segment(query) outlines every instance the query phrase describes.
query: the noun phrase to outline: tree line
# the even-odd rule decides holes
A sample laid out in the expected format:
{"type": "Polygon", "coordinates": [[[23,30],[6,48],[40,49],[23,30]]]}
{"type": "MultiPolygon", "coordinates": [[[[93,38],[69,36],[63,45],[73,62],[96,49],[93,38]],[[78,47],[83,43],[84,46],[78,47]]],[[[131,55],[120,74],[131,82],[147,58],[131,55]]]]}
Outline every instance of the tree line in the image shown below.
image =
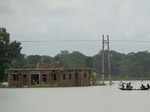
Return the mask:
{"type": "MultiPolygon", "coordinates": [[[[0,28],[0,80],[6,80],[7,78],[5,71],[6,70],[11,67],[16,68],[29,68],[36,67],[37,63],[46,64],[51,64],[58,63],[63,65],[64,67],[69,68],[87,68],[85,67],[91,68],[98,74],[98,78],[100,78],[102,61],[102,53],[101,51],[95,55],[93,56],[87,56],[82,53],[78,51],[68,52],[70,51],[65,50],[60,52],[60,53],[53,57],[45,55],[26,55],[21,53],[21,48],[22,50],[21,44],[20,42],[14,41],[11,42],[9,37],[9,33],[7,32],[5,28],[0,28]]],[[[150,76],[150,71],[149,66],[150,68],[150,52],[146,51],[136,52],[126,53],[128,54],[118,52],[116,51],[111,51],[111,55],[112,77],[115,79],[129,79],[134,78],[132,79],[145,78],[149,78],[150,76]]],[[[106,70],[106,75],[107,73],[107,68],[106,70]]],[[[106,62],[105,65],[106,67],[106,62]]]]}
{"type": "MultiPolygon", "coordinates": [[[[23,55],[15,60],[13,60],[11,67],[36,67],[37,63],[46,64],[60,63],[61,64],[65,67],[68,68],[92,68],[99,76],[100,77],[102,65],[102,60],[101,56],[102,52],[100,52],[97,54],[93,56],[87,56],[77,51],[71,52],[64,50],[66,51],[61,51],[60,53],[53,57],[48,56],[32,55],[27,56],[23,55]]],[[[115,51],[111,51],[111,64],[112,68],[111,69],[113,78],[125,79],[132,78],[134,79],[139,78],[149,78],[150,76],[150,52],[146,51],[138,52],[134,53],[134,52],[126,54],[117,52],[115,51]]],[[[107,69],[105,66],[106,70],[106,78],[107,76],[107,69]]]]}

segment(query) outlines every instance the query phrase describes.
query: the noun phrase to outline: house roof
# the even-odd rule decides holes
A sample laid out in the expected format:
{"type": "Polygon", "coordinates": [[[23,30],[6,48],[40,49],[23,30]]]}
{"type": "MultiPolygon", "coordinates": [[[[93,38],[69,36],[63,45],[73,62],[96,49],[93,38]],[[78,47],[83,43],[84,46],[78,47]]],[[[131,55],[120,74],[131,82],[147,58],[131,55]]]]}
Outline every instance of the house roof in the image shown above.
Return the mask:
{"type": "Polygon", "coordinates": [[[89,71],[93,69],[90,68],[11,68],[7,70],[8,72],[13,71],[85,71],[83,70],[89,71]]]}

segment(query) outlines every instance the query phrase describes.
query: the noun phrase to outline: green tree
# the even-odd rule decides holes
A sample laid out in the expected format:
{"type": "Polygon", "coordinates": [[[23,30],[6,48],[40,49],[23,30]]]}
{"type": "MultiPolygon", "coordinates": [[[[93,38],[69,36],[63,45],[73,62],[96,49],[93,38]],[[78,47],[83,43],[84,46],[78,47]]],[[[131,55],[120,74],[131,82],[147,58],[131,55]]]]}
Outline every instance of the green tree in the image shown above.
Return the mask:
{"type": "Polygon", "coordinates": [[[86,59],[87,57],[83,54],[77,51],[73,51],[75,52],[70,53],[67,51],[61,51],[61,53],[59,53],[59,54],[55,56],[55,61],[59,62],[66,67],[69,68],[69,67],[74,68],[86,67],[86,59]]]}
{"type": "Polygon", "coordinates": [[[32,55],[28,56],[26,60],[27,60],[27,65],[25,66],[30,67],[37,67],[35,66],[39,63],[41,63],[41,59],[42,59],[40,55],[32,55]]]}
{"type": "Polygon", "coordinates": [[[19,56],[22,54],[20,53],[22,48],[21,45],[21,43],[16,41],[14,41],[10,42],[10,38],[9,34],[6,30],[5,28],[0,28],[0,81],[4,80],[4,78],[6,78],[5,74],[5,70],[8,68],[12,61],[13,60],[19,56]]]}

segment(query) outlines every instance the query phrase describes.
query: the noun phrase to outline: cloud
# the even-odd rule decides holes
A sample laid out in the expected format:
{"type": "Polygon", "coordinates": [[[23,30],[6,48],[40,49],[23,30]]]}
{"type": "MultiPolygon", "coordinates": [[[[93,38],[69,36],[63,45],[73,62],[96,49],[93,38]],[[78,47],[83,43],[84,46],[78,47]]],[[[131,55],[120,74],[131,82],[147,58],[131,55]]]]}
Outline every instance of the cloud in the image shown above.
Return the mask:
{"type": "Polygon", "coordinates": [[[0,13],[1,15],[5,14],[3,15],[7,14],[11,15],[14,11],[11,6],[10,1],[10,0],[5,1],[7,0],[1,0],[0,3],[0,13]]]}
{"type": "MultiPolygon", "coordinates": [[[[13,41],[14,39],[21,40],[67,40],[77,40],[81,39],[82,40],[87,39],[91,40],[92,39],[99,39],[98,35],[106,34],[110,34],[112,40],[145,40],[150,40],[150,35],[149,31],[150,27],[150,22],[149,24],[150,16],[149,11],[150,9],[149,4],[149,0],[144,0],[140,1],[134,0],[77,0],[29,0],[31,1],[23,0],[9,0],[5,1],[1,0],[0,3],[0,22],[1,26],[5,26],[11,34],[13,41]]],[[[89,55],[94,54],[100,50],[101,46],[100,47],[101,42],[91,43],[84,42],[78,43],[74,42],[74,43],[67,44],[64,42],[50,42],[46,43],[35,44],[29,43],[23,43],[23,52],[29,54],[36,53],[41,54],[56,54],[57,51],[64,49],[74,50],[79,50],[89,55]],[[38,46],[39,50],[36,50],[38,46]]],[[[112,42],[111,47],[112,49],[121,51],[126,52],[142,50],[149,50],[149,46],[147,44],[143,45],[139,45],[131,43],[121,43],[112,42]]]]}

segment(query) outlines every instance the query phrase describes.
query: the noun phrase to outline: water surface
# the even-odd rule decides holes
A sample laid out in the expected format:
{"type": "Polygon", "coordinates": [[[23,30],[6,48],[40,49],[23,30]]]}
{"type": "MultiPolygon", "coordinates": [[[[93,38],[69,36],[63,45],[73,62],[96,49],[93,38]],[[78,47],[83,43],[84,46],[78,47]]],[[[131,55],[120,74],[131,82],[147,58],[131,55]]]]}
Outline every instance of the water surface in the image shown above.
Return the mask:
{"type": "Polygon", "coordinates": [[[114,86],[93,87],[89,87],[57,88],[34,88],[16,89],[0,89],[0,112],[150,112],[150,91],[123,91],[119,90],[117,84],[112,85],[114,86]]]}

